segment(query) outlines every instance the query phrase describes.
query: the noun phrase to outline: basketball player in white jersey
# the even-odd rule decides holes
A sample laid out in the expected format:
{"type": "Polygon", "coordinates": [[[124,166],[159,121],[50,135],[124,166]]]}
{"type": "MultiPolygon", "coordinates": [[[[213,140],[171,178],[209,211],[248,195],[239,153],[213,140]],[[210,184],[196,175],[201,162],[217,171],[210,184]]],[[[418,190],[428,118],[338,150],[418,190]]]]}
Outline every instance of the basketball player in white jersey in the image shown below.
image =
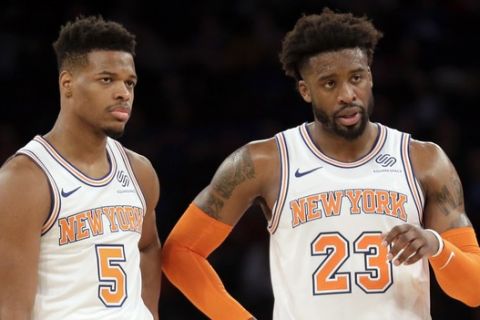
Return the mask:
{"type": "Polygon", "coordinates": [[[282,132],[270,139],[252,142],[236,151],[223,162],[210,183],[194,200],[170,234],[164,246],[163,269],[166,275],[200,310],[213,319],[253,319],[252,315],[228,294],[207,260],[208,255],[220,245],[243,214],[255,202],[260,203],[266,217],[270,234],[270,268],[275,301],[273,315],[274,320],[343,319],[430,319],[429,282],[429,261],[441,286],[446,293],[470,306],[480,306],[480,249],[473,229],[464,211],[462,187],[455,169],[443,151],[433,143],[414,140],[409,135],[368,120],[373,107],[371,64],[375,47],[381,35],[367,19],[325,10],[319,15],[302,16],[285,38],[280,58],[286,74],[295,78],[301,98],[313,106],[314,121],[282,132]]]}
{"type": "Polygon", "coordinates": [[[0,319],[73,319],[131,319],[139,320],[158,319],[158,304],[161,277],[160,257],[161,249],[156,228],[155,209],[159,196],[159,183],[153,167],[146,158],[122,147],[114,138],[120,137],[131,114],[137,77],[134,64],[135,36],[118,23],[104,20],[100,17],[78,18],[62,27],[54,47],[59,65],[60,111],[54,127],[45,135],[38,135],[4,164],[0,171],[0,319]]]}

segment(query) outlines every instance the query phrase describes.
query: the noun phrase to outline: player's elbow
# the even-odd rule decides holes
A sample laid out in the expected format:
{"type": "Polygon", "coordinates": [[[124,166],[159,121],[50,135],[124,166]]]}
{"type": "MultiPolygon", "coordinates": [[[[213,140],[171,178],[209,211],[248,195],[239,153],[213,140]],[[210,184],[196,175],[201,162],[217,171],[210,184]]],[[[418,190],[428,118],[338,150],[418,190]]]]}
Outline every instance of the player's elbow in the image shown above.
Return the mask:
{"type": "Polygon", "coordinates": [[[162,270],[169,278],[175,269],[179,267],[183,260],[181,257],[187,253],[188,249],[180,244],[169,237],[163,245],[162,252],[162,270]]]}

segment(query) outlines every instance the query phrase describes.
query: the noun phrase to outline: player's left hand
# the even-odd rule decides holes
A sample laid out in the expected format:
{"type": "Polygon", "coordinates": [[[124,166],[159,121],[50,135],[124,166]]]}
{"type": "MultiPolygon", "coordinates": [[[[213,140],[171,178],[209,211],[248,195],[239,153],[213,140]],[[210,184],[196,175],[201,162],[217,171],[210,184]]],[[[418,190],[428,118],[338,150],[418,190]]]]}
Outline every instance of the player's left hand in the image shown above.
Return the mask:
{"type": "Polygon", "coordinates": [[[433,233],[429,231],[410,224],[405,224],[401,225],[397,225],[388,232],[382,234],[383,241],[383,245],[390,246],[389,254],[387,256],[388,260],[393,260],[394,265],[398,266],[402,264],[407,265],[413,264],[424,257],[429,257],[436,253],[440,245],[437,239],[433,233]]]}

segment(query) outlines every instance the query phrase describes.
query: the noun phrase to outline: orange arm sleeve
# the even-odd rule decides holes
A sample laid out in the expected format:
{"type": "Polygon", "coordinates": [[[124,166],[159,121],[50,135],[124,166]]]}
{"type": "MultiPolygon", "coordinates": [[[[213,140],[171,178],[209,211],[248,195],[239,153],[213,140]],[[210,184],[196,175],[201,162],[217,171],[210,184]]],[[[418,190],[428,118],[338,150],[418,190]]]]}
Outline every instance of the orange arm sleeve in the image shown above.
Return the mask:
{"type": "Polygon", "coordinates": [[[472,227],[464,227],[449,230],[441,234],[444,242],[444,248],[437,256],[428,258],[438,282],[443,291],[453,298],[461,301],[467,305],[473,307],[480,306],[480,249],[474,231],[472,227]]]}
{"type": "Polygon", "coordinates": [[[223,223],[209,216],[194,204],[192,203],[188,208],[169,235],[164,245],[162,256],[162,269],[169,280],[199,309],[211,319],[249,319],[254,318],[239,303],[228,294],[218,276],[207,260],[208,255],[222,243],[231,231],[232,226],[223,223]]]}

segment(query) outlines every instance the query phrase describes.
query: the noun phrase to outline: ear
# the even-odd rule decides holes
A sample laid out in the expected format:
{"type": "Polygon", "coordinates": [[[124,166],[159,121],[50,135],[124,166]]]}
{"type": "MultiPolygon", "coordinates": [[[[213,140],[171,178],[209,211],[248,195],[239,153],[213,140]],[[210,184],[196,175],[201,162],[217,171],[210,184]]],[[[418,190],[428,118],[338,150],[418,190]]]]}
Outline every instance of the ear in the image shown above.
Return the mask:
{"type": "Polygon", "coordinates": [[[299,82],[298,80],[298,90],[305,102],[310,103],[312,102],[310,91],[308,87],[308,86],[304,80],[300,80],[299,82]]]}
{"type": "Polygon", "coordinates": [[[59,83],[60,91],[61,95],[66,97],[69,98],[73,95],[72,88],[72,76],[71,72],[64,70],[60,72],[59,79],[59,83]]]}

